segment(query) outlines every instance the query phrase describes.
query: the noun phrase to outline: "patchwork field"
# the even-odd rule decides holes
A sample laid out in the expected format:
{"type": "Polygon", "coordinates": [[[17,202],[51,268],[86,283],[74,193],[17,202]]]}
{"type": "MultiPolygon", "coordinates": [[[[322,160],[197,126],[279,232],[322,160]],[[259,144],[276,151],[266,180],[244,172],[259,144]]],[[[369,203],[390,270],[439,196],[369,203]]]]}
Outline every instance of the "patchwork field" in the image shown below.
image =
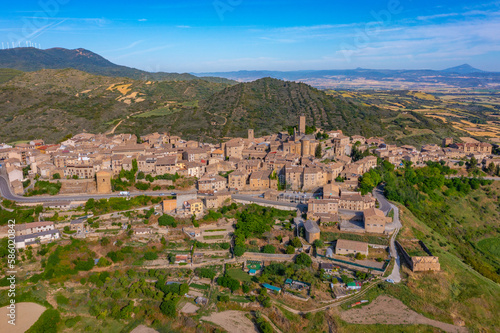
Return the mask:
{"type": "Polygon", "coordinates": [[[467,328],[453,325],[430,319],[423,316],[411,310],[400,301],[394,298],[386,296],[380,296],[366,307],[352,309],[341,313],[341,318],[348,323],[365,324],[382,324],[397,325],[420,324],[434,326],[446,332],[458,333],[463,332],[468,332],[467,328]]]}
{"type": "Polygon", "coordinates": [[[209,316],[200,318],[201,320],[208,321],[216,324],[220,326],[229,332],[250,333],[257,333],[258,331],[252,321],[246,317],[244,312],[238,311],[226,311],[218,313],[214,313],[209,316]]]}
{"type": "Polygon", "coordinates": [[[8,323],[7,320],[7,315],[9,311],[6,306],[0,308],[0,332],[18,333],[22,333],[27,331],[38,319],[45,310],[44,306],[34,303],[23,302],[16,304],[16,322],[15,326],[8,323]]]}

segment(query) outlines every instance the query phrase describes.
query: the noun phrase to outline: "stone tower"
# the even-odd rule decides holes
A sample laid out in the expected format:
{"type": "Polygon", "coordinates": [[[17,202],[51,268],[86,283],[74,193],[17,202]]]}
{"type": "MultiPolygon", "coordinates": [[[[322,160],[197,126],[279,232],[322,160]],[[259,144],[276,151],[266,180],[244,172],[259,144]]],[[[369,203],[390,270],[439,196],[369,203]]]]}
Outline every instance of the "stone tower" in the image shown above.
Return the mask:
{"type": "Polygon", "coordinates": [[[254,129],[248,129],[248,139],[250,140],[254,140],[254,129]]]}
{"type": "Polygon", "coordinates": [[[301,142],[301,155],[304,157],[310,156],[311,155],[311,151],[310,146],[311,148],[310,140],[306,139],[303,139],[301,142]]]}
{"type": "Polygon", "coordinates": [[[299,119],[299,134],[302,135],[306,134],[306,117],[305,115],[301,115],[299,119]]]}
{"type": "Polygon", "coordinates": [[[451,137],[446,137],[448,138],[444,138],[442,144],[443,147],[446,147],[452,144],[453,144],[453,138],[451,137]]]}
{"type": "Polygon", "coordinates": [[[101,170],[96,173],[97,193],[102,194],[111,193],[111,182],[112,174],[110,171],[106,170],[101,170]]]}

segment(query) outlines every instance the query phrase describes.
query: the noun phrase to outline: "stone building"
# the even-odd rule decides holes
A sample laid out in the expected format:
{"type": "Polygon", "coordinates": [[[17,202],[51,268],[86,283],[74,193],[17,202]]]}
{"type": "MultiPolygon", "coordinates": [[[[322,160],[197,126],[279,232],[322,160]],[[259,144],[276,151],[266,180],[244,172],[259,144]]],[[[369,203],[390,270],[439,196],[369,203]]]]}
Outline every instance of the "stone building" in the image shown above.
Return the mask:
{"type": "Polygon", "coordinates": [[[385,224],[392,222],[390,217],[386,217],[382,211],[373,207],[363,211],[363,219],[365,231],[369,233],[379,233],[381,234],[385,232],[385,224]]]}
{"type": "Polygon", "coordinates": [[[111,185],[111,181],[112,175],[111,171],[105,170],[101,170],[96,173],[96,177],[97,193],[102,194],[111,193],[112,190],[111,185]]]}
{"type": "Polygon", "coordinates": [[[411,257],[411,266],[412,271],[416,272],[421,271],[439,271],[440,267],[439,258],[434,256],[414,256],[416,257],[411,257]]]}
{"type": "Polygon", "coordinates": [[[335,253],[338,255],[344,255],[361,253],[363,255],[367,256],[368,254],[368,243],[361,242],[341,239],[338,239],[336,245],[335,249],[335,253]]]}
{"type": "Polygon", "coordinates": [[[306,241],[311,244],[316,240],[320,239],[320,229],[315,221],[307,220],[304,224],[306,241]]]}

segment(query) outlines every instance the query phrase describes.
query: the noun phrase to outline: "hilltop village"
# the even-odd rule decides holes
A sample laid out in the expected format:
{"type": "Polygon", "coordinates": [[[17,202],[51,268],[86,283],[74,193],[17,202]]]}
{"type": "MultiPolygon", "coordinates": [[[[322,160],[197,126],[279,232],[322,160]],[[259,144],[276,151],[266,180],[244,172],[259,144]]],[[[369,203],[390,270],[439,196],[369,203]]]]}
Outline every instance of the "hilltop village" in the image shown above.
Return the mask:
{"type": "MultiPolygon", "coordinates": [[[[500,159],[492,154],[493,145],[465,137],[458,144],[450,138],[443,140],[442,147],[427,144],[421,147],[388,145],[382,138],[349,137],[338,131],[326,131],[306,126],[306,117],[300,116],[298,128],[257,139],[249,128],[247,138],[231,138],[218,145],[185,140],[177,136],[155,133],[138,137],[129,133],[110,136],[82,133],[54,145],[38,140],[12,146],[5,145],[0,149],[3,202],[4,209],[34,206],[34,214],[23,223],[16,224],[15,246],[20,252],[44,247],[49,243],[79,240],[93,242],[106,246],[121,244],[163,244],[169,253],[146,252],[140,264],[150,270],[168,268],[196,270],[196,277],[185,279],[181,273],[167,283],[190,285],[185,294],[193,300],[175,308],[187,315],[210,303],[212,280],[219,275],[218,285],[231,288],[231,279],[250,287],[254,281],[271,294],[290,297],[293,301],[329,302],[350,296],[381,279],[390,283],[400,283],[400,258],[412,272],[440,271],[442,265],[420,238],[394,240],[401,226],[398,211],[378,189],[362,193],[359,185],[363,175],[384,161],[399,169],[406,165],[423,166],[428,162],[438,162],[460,172],[472,161],[484,168],[498,169],[500,159]],[[327,284],[312,287],[310,276],[297,274],[283,281],[268,278],[271,271],[283,269],[288,262],[313,267],[327,284]]],[[[105,267],[134,256],[133,252],[112,251],[105,254],[101,250],[88,259],[92,266],[105,267]]]]}

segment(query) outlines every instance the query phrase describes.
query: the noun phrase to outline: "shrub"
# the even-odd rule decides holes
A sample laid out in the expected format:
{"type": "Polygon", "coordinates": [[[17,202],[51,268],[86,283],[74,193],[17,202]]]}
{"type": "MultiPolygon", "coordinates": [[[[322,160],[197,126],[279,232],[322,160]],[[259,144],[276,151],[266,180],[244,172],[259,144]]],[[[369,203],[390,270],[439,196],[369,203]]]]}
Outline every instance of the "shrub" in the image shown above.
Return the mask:
{"type": "Polygon", "coordinates": [[[62,295],[57,295],[56,297],[56,301],[58,305],[67,305],[69,303],[69,299],[66,297],[62,295]]]}
{"type": "Polygon", "coordinates": [[[309,255],[308,255],[305,253],[300,253],[295,259],[295,263],[298,265],[309,267],[312,265],[312,260],[309,255]]]}
{"type": "Polygon", "coordinates": [[[149,251],[144,254],[144,259],[147,260],[156,260],[158,258],[158,254],[155,252],[149,251]]]}
{"type": "Polygon", "coordinates": [[[208,268],[198,268],[194,270],[199,277],[212,279],[215,277],[216,273],[215,271],[208,268]]]}
{"type": "Polygon", "coordinates": [[[149,189],[150,188],[150,184],[148,183],[141,182],[137,182],[135,185],[135,187],[139,190],[140,190],[144,191],[149,189]]]}
{"type": "Polygon", "coordinates": [[[246,252],[246,248],[241,246],[235,246],[234,249],[234,254],[236,257],[240,257],[241,256],[246,252]]]}
{"type": "Polygon", "coordinates": [[[79,316],[74,317],[70,318],[65,321],[65,326],[69,328],[71,328],[77,324],[81,319],[81,317],[79,316]]]}
{"type": "Polygon", "coordinates": [[[266,245],[262,248],[262,252],[265,253],[272,254],[276,253],[276,248],[272,245],[266,245]]]}
{"type": "Polygon", "coordinates": [[[42,313],[39,319],[35,322],[27,332],[30,333],[57,333],[57,326],[60,320],[60,315],[58,311],[54,309],[49,309],[42,313]]]}
{"type": "Polygon", "coordinates": [[[167,214],[163,214],[158,220],[159,225],[162,226],[170,226],[175,228],[177,225],[176,220],[171,216],[167,214]]]}
{"type": "Polygon", "coordinates": [[[294,248],[297,248],[302,247],[302,242],[301,242],[299,237],[296,237],[292,239],[290,243],[294,248]]]}

